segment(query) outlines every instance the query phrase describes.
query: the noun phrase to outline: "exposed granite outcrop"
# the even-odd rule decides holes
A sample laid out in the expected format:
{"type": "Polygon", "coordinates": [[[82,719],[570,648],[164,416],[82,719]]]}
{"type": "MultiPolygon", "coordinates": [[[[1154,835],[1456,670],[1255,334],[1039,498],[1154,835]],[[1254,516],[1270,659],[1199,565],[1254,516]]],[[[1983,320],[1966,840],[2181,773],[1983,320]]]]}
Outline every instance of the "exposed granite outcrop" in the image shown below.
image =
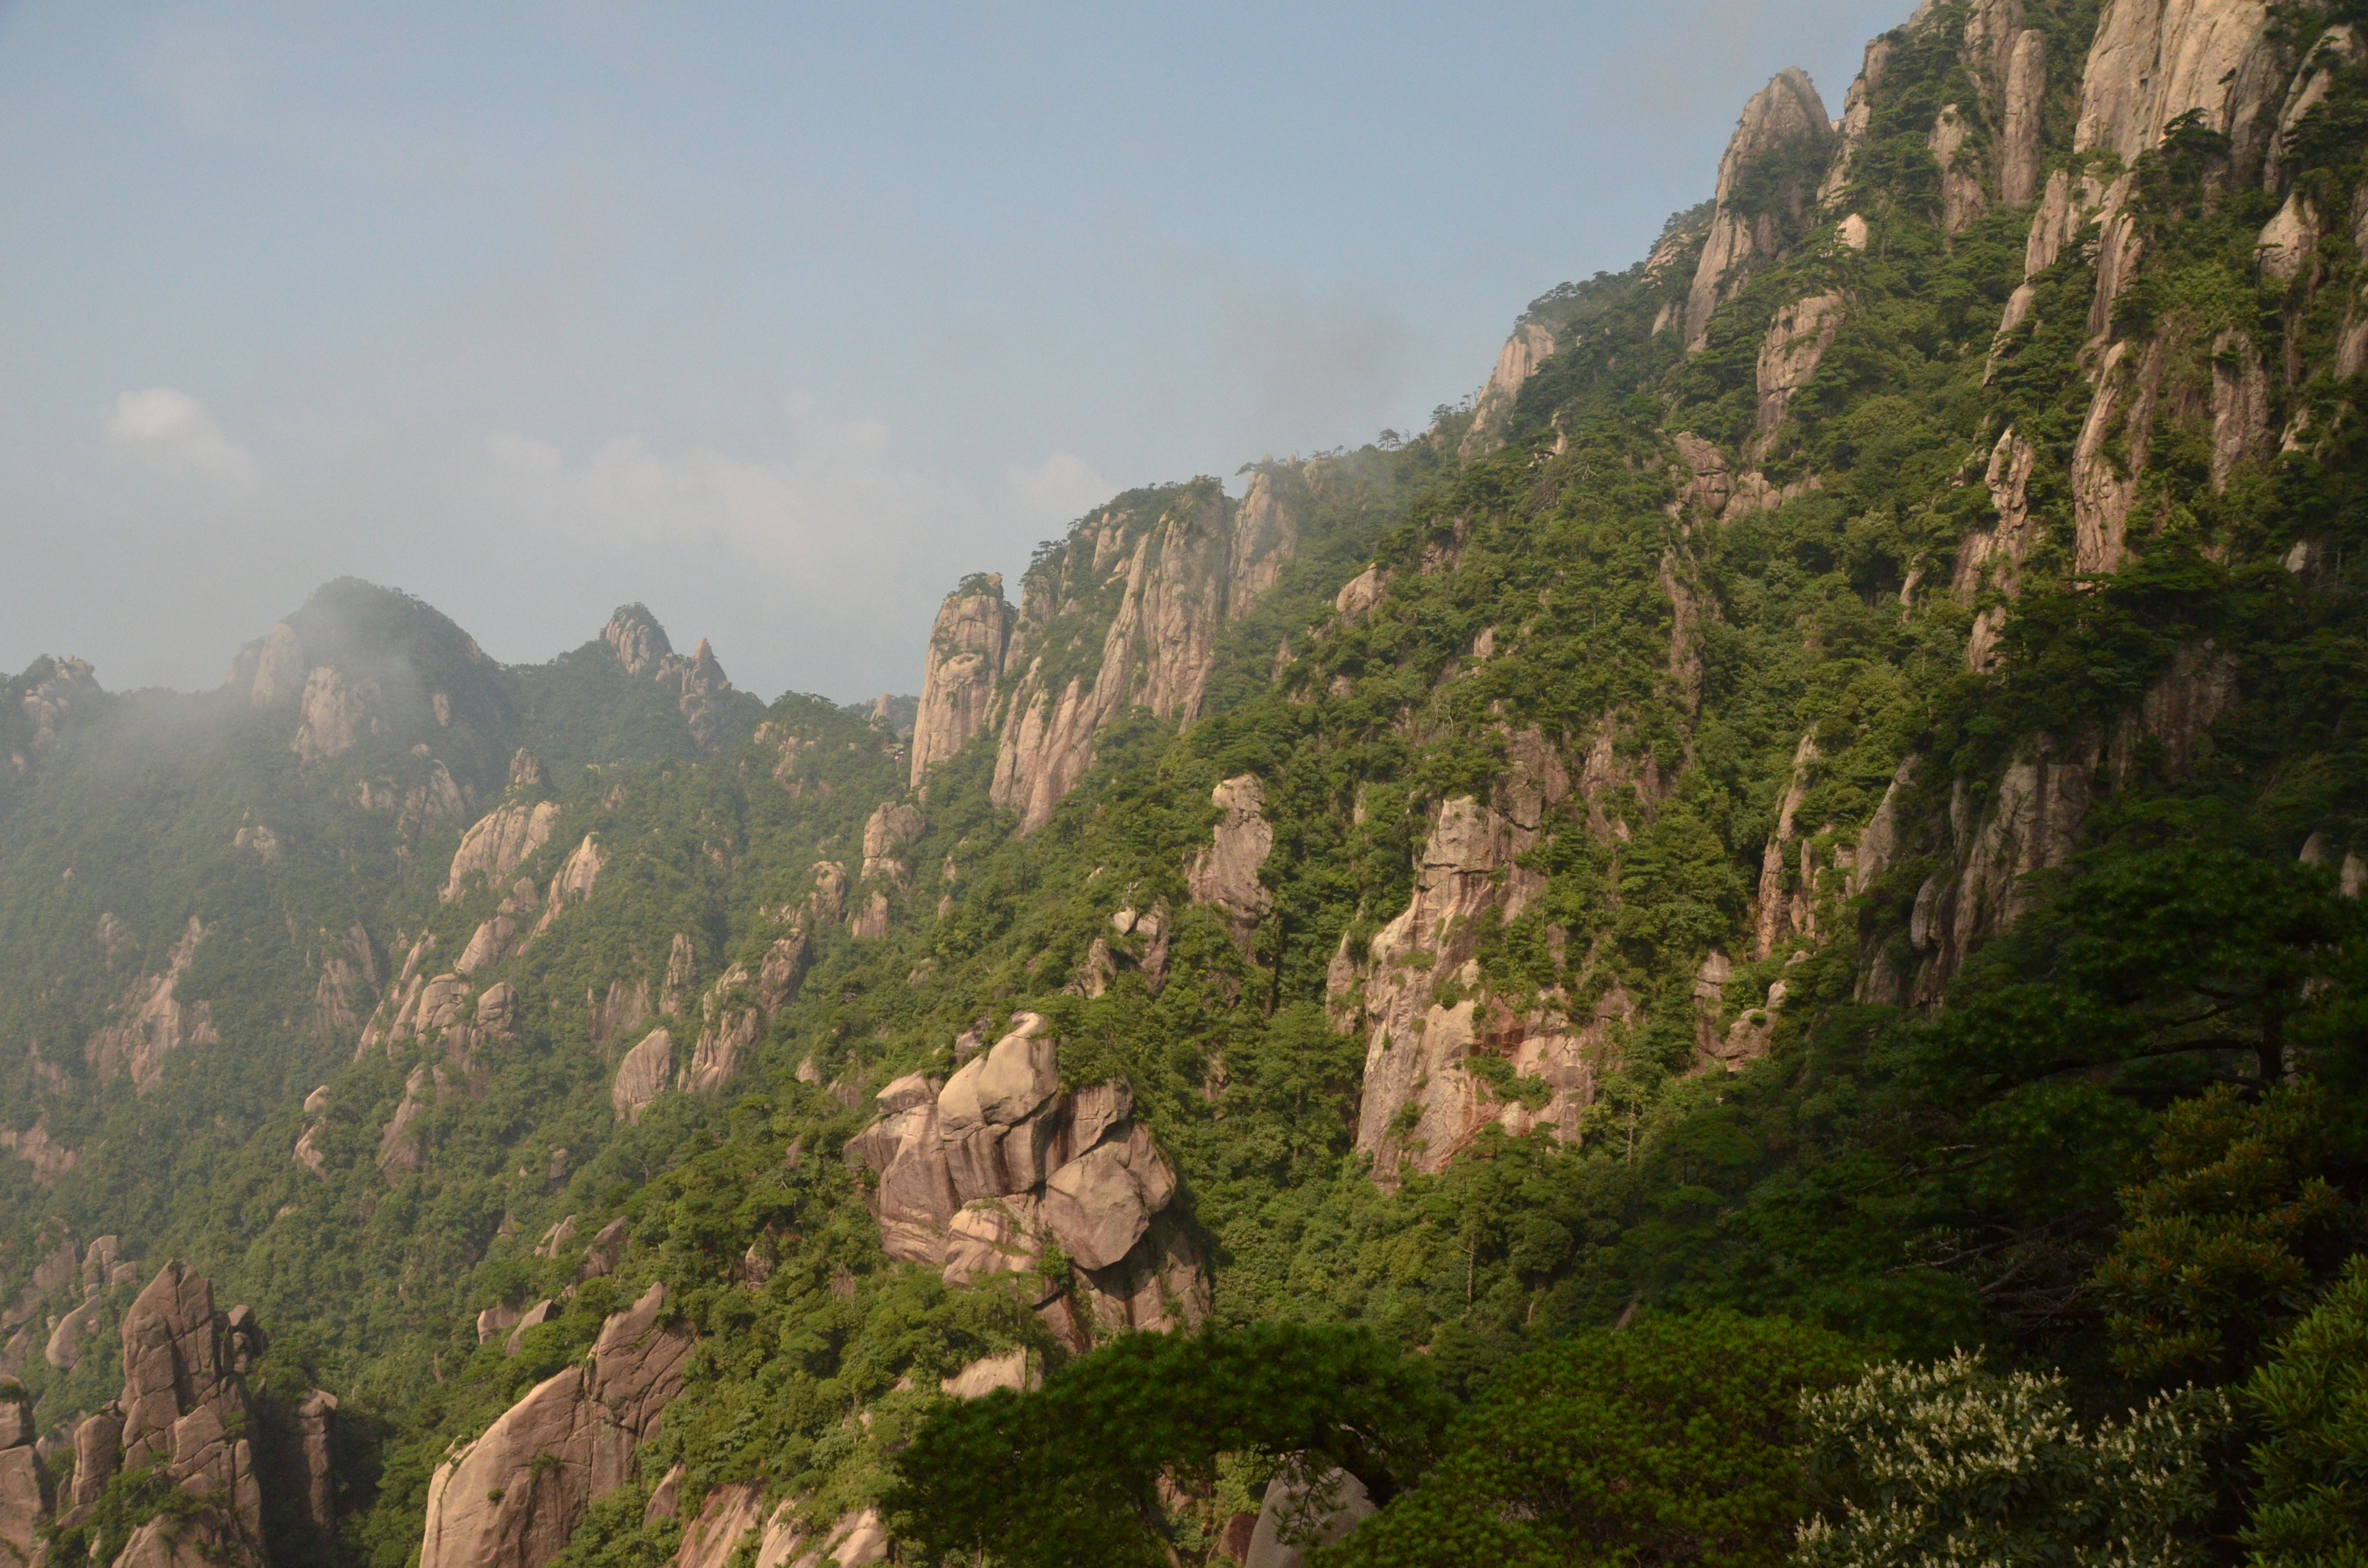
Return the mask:
{"type": "MultiPolygon", "coordinates": [[[[316,1392],[294,1402],[290,1421],[275,1421],[250,1393],[246,1379],[265,1348],[262,1334],[245,1306],[217,1313],[210,1281],[176,1262],[167,1263],[127,1311],[120,1328],[124,1385],[120,1400],[80,1423],[74,1432],[74,1479],[55,1496],[37,1471],[27,1486],[18,1455],[32,1456],[29,1425],[15,1404],[0,1404],[0,1551],[15,1545],[28,1519],[37,1528],[52,1507],[63,1510],[61,1525],[84,1524],[118,1473],[155,1467],[189,1499],[135,1526],[113,1568],[263,1568],[274,1551],[302,1544],[268,1536],[264,1487],[268,1476],[296,1506],[279,1510],[282,1527],[313,1531],[324,1541],[335,1524],[329,1465],[336,1399],[316,1392]]],[[[117,1274],[95,1243],[91,1256],[117,1274]]]]}
{"type": "Polygon", "coordinates": [[[1379,1511],[1362,1483],[1344,1471],[1329,1468],[1305,1479],[1287,1471],[1269,1483],[1248,1543],[1242,1568],[1304,1568],[1310,1548],[1335,1544],[1379,1511]]]}
{"type": "Polygon", "coordinates": [[[59,658],[45,655],[31,662],[23,678],[27,686],[18,707],[32,728],[31,744],[38,748],[54,741],[75,710],[91,711],[100,706],[107,695],[95,678],[95,666],[87,661],[73,656],[59,658]]]}
{"type": "Polygon", "coordinates": [[[1752,273],[1782,253],[1789,227],[1804,216],[1818,180],[1824,175],[1833,131],[1823,103],[1805,73],[1793,67],[1781,74],[1748,102],[1719,167],[1715,211],[1688,299],[1684,326],[1690,352],[1704,347],[1711,320],[1718,306],[1739,290],[1752,273]],[[1747,192],[1744,179],[1749,171],[1773,158],[1799,166],[1770,193],[1747,192]]]}
{"type": "Polygon", "coordinates": [[[1094,760],[1094,738],[1108,724],[1137,705],[1171,722],[1189,723],[1199,715],[1221,627],[1252,610],[1297,552],[1305,489],[1319,464],[1272,465],[1253,475],[1238,507],[1216,482],[1203,478],[1158,498],[1157,509],[1133,498],[1081,521],[1062,548],[1030,568],[1015,622],[996,577],[972,578],[942,606],[928,657],[913,750],[913,783],[919,788],[929,767],[990,728],[998,737],[991,798],[1020,814],[1023,834],[1041,825],[1094,760]]]}
{"type": "Polygon", "coordinates": [[[515,798],[494,809],[468,829],[456,851],[440,898],[446,904],[459,900],[480,881],[501,885],[548,842],[559,821],[560,808],[553,802],[515,798]]]}
{"type": "Polygon", "coordinates": [[[1508,767],[1486,801],[1466,795],[1436,804],[1407,908],[1377,932],[1362,957],[1342,948],[1327,980],[1327,1006],[1338,1026],[1367,1037],[1356,1146],[1373,1156],[1375,1180],[1393,1188],[1406,1169],[1430,1173],[1441,1169],[1486,1127],[1496,1124],[1519,1136],[1543,1125],[1563,1140],[1576,1139],[1579,1115],[1593,1099],[1598,1069],[1612,1026],[1634,1013],[1633,1002],[1615,985],[1581,1018],[1547,997],[1521,1009],[1485,994],[1474,958],[1480,917],[1492,910],[1507,922],[1518,918],[1544,886],[1545,876],[1517,862],[1543,841],[1548,813],[1578,795],[1587,804],[1590,834],[1608,843],[1626,836],[1625,824],[1607,808],[1631,790],[1648,801],[1656,792],[1651,779],[1633,776],[1618,759],[1608,732],[1598,737],[1576,787],[1556,749],[1534,730],[1507,736],[1508,767]],[[1536,1079],[1546,1092],[1541,1108],[1500,1096],[1474,1062],[1482,1057],[1503,1061],[1516,1079],[1536,1079]]]}
{"type": "Polygon", "coordinates": [[[1458,448],[1458,458],[1467,461],[1499,449],[1520,388],[1557,350],[1559,346],[1551,324],[1533,317],[1520,322],[1505,344],[1491,374],[1475,401],[1473,421],[1458,448]]]}
{"type": "Polygon", "coordinates": [[[41,1547],[40,1528],[51,1514],[52,1500],[50,1480],[33,1446],[36,1434],[29,1398],[20,1391],[0,1392],[0,1558],[13,1557],[15,1563],[32,1563],[41,1547]]]}
{"type": "Polygon", "coordinates": [[[136,1092],[145,1095],[160,1082],[167,1058],[179,1051],[219,1044],[208,1001],[182,999],[181,986],[209,931],[193,914],[168,956],[163,974],[137,978],[113,1010],[117,1020],[96,1032],[85,1045],[85,1057],[101,1084],[129,1074],[136,1092]]]}
{"type": "Polygon", "coordinates": [[[861,879],[868,882],[883,881],[901,888],[910,886],[912,871],[904,856],[905,849],[919,838],[926,825],[920,812],[901,802],[882,802],[867,820],[864,831],[861,879]]]}
{"type": "Polygon", "coordinates": [[[1258,878],[1273,845],[1273,830],[1264,814],[1263,784],[1254,774],[1222,780],[1212,791],[1212,803],[1223,812],[1208,847],[1196,852],[1186,869],[1186,882],[1192,903],[1213,906],[1227,919],[1237,945],[1247,952],[1259,922],[1272,906],[1272,896],[1258,878]]]}
{"type": "Polygon", "coordinates": [[[1038,1272],[1054,1244],[1075,1267],[1074,1278],[1050,1280],[1037,1305],[1056,1330],[1080,1347],[1099,1335],[1133,1328],[1174,1328],[1197,1324],[1208,1311],[1200,1257],[1170,1209],[1176,1177],[1147,1131],[1133,1120],[1132,1092],[1122,1081],[1062,1094],[1056,1046],[1040,1016],[1021,1013],[996,1046],[971,1058],[943,1085],[918,1074],[897,1080],[878,1094],[880,1119],[848,1144],[848,1157],[879,1176],[872,1202],[888,1256],[939,1269],[952,1284],[997,1274],[1038,1272]]]}
{"type": "Polygon", "coordinates": [[[735,691],[704,638],[688,658],[676,653],[665,631],[646,608],[637,604],[619,608],[601,634],[627,676],[649,679],[668,691],[700,750],[712,754],[721,746],[734,702],[748,700],[735,691]]]}
{"type": "Polygon", "coordinates": [[[968,581],[942,602],[932,633],[925,665],[920,706],[911,744],[911,785],[919,790],[932,766],[958,752],[986,727],[1010,642],[1016,612],[1004,599],[1000,574],[985,574],[968,581]]]}
{"type": "Polygon", "coordinates": [[[663,1028],[653,1030],[620,1062],[612,1081],[611,1102],[617,1119],[629,1124],[638,1121],[643,1112],[665,1092],[672,1081],[675,1065],[674,1041],[670,1032],[663,1028]]]}
{"type": "Polygon", "coordinates": [[[632,1478],[638,1446],[655,1432],[664,1407],[679,1392],[692,1342],[687,1334],[664,1323],[666,1291],[655,1284],[632,1306],[604,1323],[587,1365],[572,1366],[537,1385],[475,1439],[438,1466],[429,1486],[419,1568],[541,1568],[564,1549],[590,1504],[632,1478]]]}
{"type": "Polygon", "coordinates": [[[1762,344],[1757,361],[1758,403],[1753,456],[1761,458],[1771,449],[1793,395],[1814,376],[1847,314],[1847,302],[1841,295],[1828,293],[1810,297],[1783,307],[1778,312],[1762,344]]]}
{"type": "MultiPolygon", "coordinates": [[[[1296,557],[1300,540],[1300,506],[1289,494],[1293,482],[1275,472],[1262,469],[1251,474],[1242,500],[1235,510],[1229,559],[1230,577],[1225,597],[1225,612],[1228,619],[1239,619],[1250,613],[1277,583],[1283,569],[1296,557]]],[[[1301,469],[1302,480],[1313,464],[1301,469]]]]}
{"type": "Polygon", "coordinates": [[[2111,151],[2127,165],[2158,144],[2168,125],[2191,111],[2201,111],[2205,128],[2229,136],[2238,178],[2250,178],[2266,158],[2293,69],[2268,28],[2269,6],[2260,0],[2106,0],[2087,60],[2074,138],[2076,152],[2111,151]]]}

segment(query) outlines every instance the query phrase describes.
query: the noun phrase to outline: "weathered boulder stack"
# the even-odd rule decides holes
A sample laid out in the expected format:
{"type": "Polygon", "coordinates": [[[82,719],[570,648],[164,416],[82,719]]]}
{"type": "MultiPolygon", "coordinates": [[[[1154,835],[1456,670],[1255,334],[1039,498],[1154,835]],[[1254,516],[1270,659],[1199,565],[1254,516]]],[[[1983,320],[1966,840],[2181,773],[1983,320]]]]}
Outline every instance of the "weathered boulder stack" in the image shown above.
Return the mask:
{"type": "Polygon", "coordinates": [[[127,1311],[121,1325],[124,1385],[120,1399],[81,1421],[73,1433],[74,1464],[64,1485],[53,1489],[38,1462],[30,1409],[21,1399],[0,1398],[0,1545],[33,1562],[44,1524],[70,1529],[92,1522],[123,1475],[156,1471],[193,1500],[194,1506],[164,1507],[135,1528],[110,1558],[116,1568],[188,1568],[268,1563],[275,1544],[291,1548],[324,1541],[336,1525],[330,1457],[335,1398],[316,1391],[295,1402],[286,1415],[251,1392],[248,1379],[265,1348],[264,1336],[246,1306],[215,1312],[211,1281],[177,1262],[167,1263],[127,1311]]]}
{"type": "Polygon", "coordinates": [[[894,1082],[878,1094],[881,1119],[848,1142],[848,1156],[879,1176],[873,1204],[889,1256],[939,1268],[951,1284],[1003,1273],[1037,1276],[1037,1309],[1070,1343],[1083,1349],[1100,1333],[1189,1326],[1205,1315],[1207,1301],[1199,1253],[1169,1209],[1177,1189],[1176,1176],[1146,1129],[1133,1119],[1133,1091],[1122,1079],[1063,1093],[1056,1048],[1041,1016],[1022,1013],[995,1047],[973,1056],[943,1084],[918,1073],[894,1082]]]}

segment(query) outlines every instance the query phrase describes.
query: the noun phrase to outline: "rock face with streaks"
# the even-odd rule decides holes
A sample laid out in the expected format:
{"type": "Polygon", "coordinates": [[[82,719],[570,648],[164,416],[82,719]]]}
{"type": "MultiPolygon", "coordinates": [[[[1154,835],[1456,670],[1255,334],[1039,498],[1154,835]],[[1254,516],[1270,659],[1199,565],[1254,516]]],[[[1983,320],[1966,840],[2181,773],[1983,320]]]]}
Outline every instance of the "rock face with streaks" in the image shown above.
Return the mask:
{"type": "Polygon", "coordinates": [[[848,1144],[848,1157],[878,1176],[872,1205],[890,1256],[936,1267],[953,1284],[999,1273],[1042,1274],[1054,1247],[1071,1267],[1067,1278],[1045,1278],[1038,1310],[1075,1346],[1122,1329],[1189,1327],[1206,1315],[1207,1300],[1198,1251],[1168,1211],[1177,1178],[1147,1131],[1133,1119],[1133,1094],[1123,1080],[1062,1093],[1056,1045],[1038,1015],[1021,1013],[994,1047],[973,1057],[942,1084],[918,1074],[898,1080],[878,1093],[879,1119],[848,1144]]]}
{"type": "Polygon", "coordinates": [[[208,930],[193,914],[170,952],[163,973],[136,979],[113,1010],[116,1020],[94,1034],[85,1046],[85,1058],[102,1083],[128,1074],[137,1092],[145,1095],[160,1083],[167,1059],[180,1051],[219,1044],[209,1002],[183,998],[181,988],[208,930]]]}
{"type": "Polygon", "coordinates": [[[51,1483],[34,1448],[35,1429],[30,1399],[20,1391],[0,1391],[0,1553],[14,1553],[14,1562],[29,1563],[35,1560],[42,1526],[51,1515],[51,1483]]]}
{"type": "Polygon", "coordinates": [[[1259,922],[1272,906],[1272,896],[1259,881],[1259,874],[1273,846],[1273,828],[1265,816],[1263,787],[1257,776],[1246,775],[1222,781],[1212,792],[1212,802],[1223,814],[1212,831],[1212,844],[1195,854],[1186,869],[1186,883],[1193,903],[1213,906],[1228,919],[1237,945],[1247,951],[1259,922]]]}
{"type": "Polygon", "coordinates": [[[619,666],[628,677],[653,681],[672,699],[700,750],[711,755],[720,748],[730,729],[734,709],[750,701],[734,688],[705,639],[688,658],[676,653],[663,627],[644,606],[634,604],[619,608],[604,630],[601,640],[613,653],[619,666]]]}
{"type": "Polygon", "coordinates": [[[1805,73],[1794,67],[1781,74],[1747,106],[1720,165],[1715,210],[1687,302],[1685,330],[1689,351],[1702,348],[1717,307],[1738,291],[1753,272],[1783,253],[1790,230],[1801,222],[1830,162],[1833,131],[1825,106],[1805,73]]]}
{"type": "Polygon", "coordinates": [[[1814,376],[1847,314],[1847,302],[1839,294],[1820,294],[1780,309],[1761,346],[1757,363],[1758,404],[1753,455],[1761,456],[1773,446],[1793,395],[1814,376]]]}
{"type": "Polygon", "coordinates": [[[560,809],[554,802],[516,799],[493,810],[468,829],[456,851],[440,897],[445,903],[453,903],[480,882],[501,884],[548,842],[559,820],[560,809]]]}
{"type": "Polygon", "coordinates": [[[1221,629],[1254,609],[1298,552],[1304,513],[1322,463],[1272,464],[1253,475],[1238,506],[1211,479],[1163,492],[1133,493],[1078,526],[1062,548],[1030,568],[1015,619],[996,577],[973,577],[943,603],[931,643],[913,749],[913,783],[919,788],[930,767],[989,730],[997,737],[991,798],[1020,814],[1023,833],[1040,826],[1095,759],[1095,736],[1138,705],[1169,723],[1189,723],[1200,715],[1221,629]]]}
{"type": "Polygon", "coordinates": [[[986,727],[1011,637],[1016,611],[1004,598],[1000,574],[983,574],[967,581],[941,604],[927,654],[919,711],[911,745],[911,784],[917,790],[932,766],[957,753],[986,727]]]}
{"type": "Polygon", "coordinates": [[[586,1364],[571,1367],[529,1390],[482,1435],[438,1466],[429,1484],[420,1568],[539,1568],[561,1552],[591,1504],[632,1478],[638,1446],[655,1432],[664,1406],[678,1393],[692,1346],[688,1335],[665,1324],[665,1289],[655,1284],[632,1307],[606,1321],[586,1364]]]}
{"type": "Polygon", "coordinates": [[[1615,984],[1581,1017],[1554,1006],[1512,1006],[1481,988],[1474,956],[1481,917],[1492,912],[1507,923],[1520,917],[1545,885],[1543,874],[1518,864],[1545,835],[1551,812],[1584,806],[1587,833],[1608,844],[1630,832],[1619,812],[1623,796],[1649,801],[1659,794],[1656,778],[1620,759],[1609,731],[1597,735],[1576,782],[1556,749],[1533,729],[1506,735],[1507,768],[1487,798],[1452,796],[1433,807],[1408,906],[1376,933],[1362,956],[1344,947],[1332,962],[1326,1002],[1338,1027],[1366,1038],[1366,1065],[1360,1107],[1356,1147],[1373,1155],[1375,1180],[1394,1187],[1404,1171],[1442,1170],[1486,1126],[1498,1125],[1519,1136],[1543,1126],[1563,1141],[1577,1138],[1579,1115],[1589,1105],[1611,1028],[1634,1012],[1632,1001],[1615,984]],[[1543,1104],[1499,1091],[1490,1062],[1514,1081],[1535,1079],[1543,1104]]]}
{"type": "Polygon", "coordinates": [[[1559,346],[1552,324],[1539,319],[1525,319],[1517,325],[1503,347],[1493,370],[1475,401],[1474,420],[1459,447],[1459,456],[1467,461],[1501,448],[1520,387],[1556,352],[1559,346]]]}

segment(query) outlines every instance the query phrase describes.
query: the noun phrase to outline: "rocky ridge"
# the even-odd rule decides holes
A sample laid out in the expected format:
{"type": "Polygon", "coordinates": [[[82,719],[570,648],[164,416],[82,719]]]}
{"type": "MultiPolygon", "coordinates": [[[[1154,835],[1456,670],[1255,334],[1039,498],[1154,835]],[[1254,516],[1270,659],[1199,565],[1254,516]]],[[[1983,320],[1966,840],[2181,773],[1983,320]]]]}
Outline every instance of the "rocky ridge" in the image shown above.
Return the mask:
{"type": "Polygon", "coordinates": [[[1299,528],[1287,483],[1260,471],[1235,504],[1213,481],[1199,481],[1170,493],[1141,493],[1080,523],[1062,550],[1030,568],[1016,611],[1003,600],[999,577],[975,577],[945,601],[933,631],[912,755],[916,787],[932,766],[992,729],[996,736],[993,799],[1020,814],[1023,833],[1039,827],[1094,760],[1094,735],[1134,705],[1177,725],[1198,718],[1222,626],[1249,613],[1298,549],[1299,528]]]}

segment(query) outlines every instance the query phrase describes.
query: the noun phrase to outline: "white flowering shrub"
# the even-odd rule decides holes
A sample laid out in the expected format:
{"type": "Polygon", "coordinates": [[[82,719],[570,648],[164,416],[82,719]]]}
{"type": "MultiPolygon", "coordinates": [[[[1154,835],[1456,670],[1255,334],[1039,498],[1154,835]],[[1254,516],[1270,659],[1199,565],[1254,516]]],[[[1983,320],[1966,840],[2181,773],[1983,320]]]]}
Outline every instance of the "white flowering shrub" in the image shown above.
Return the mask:
{"type": "Polygon", "coordinates": [[[2219,1392],[2192,1391],[2158,1398],[2126,1418],[2086,1428],[2075,1418],[2059,1376],[1988,1373],[1979,1354],[1960,1352],[1945,1362],[1879,1365],[1854,1384],[1803,1397],[1804,1429],[1816,1462],[1838,1480],[1846,1497],[1836,1517],[1823,1513],[1800,1528],[1793,1562],[1804,1568],[2180,1568],[2203,1560],[2196,1524],[2212,1505],[2203,1450],[2231,1424],[2229,1402],[2219,1392]]]}

